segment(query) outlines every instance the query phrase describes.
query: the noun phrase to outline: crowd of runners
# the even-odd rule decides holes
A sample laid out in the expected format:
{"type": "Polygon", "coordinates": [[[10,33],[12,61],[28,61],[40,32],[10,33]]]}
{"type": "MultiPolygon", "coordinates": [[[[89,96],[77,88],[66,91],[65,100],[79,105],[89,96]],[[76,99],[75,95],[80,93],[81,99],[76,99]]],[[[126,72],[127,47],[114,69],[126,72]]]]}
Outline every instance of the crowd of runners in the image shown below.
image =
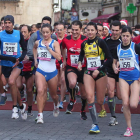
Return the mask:
{"type": "Polygon", "coordinates": [[[108,125],[113,126],[118,124],[117,117],[115,113],[115,99],[117,98],[122,101],[122,109],[126,121],[127,127],[126,131],[123,135],[128,137],[133,135],[131,120],[131,115],[130,108],[137,108],[139,101],[139,75],[140,35],[140,25],[136,25],[135,27],[129,27],[126,20],[117,21],[115,20],[110,23],[97,23],[91,22],[82,24],[80,21],[74,21],[70,24],[65,24],[62,22],[54,23],[53,28],[51,25],[52,19],[47,16],[43,17],[41,23],[34,24],[31,26],[23,24],[21,25],[15,24],[13,15],[8,15],[1,18],[0,25],[0,45],[1,51],[0,60],[0,90],[1,96],[0,101],[0,105],[5,105],[6,103],[7,97],[5,93],[9,85],[13,103],[11,119],[18,119],[20,111],[22,119],[26,120],[28,116],[33,116],[32,110],[33,100],[33,93],[36,92],[36,101],[38,110],[38,114],[35,120],[37,124],[40,123],[44,123],[43,118],[43,112],[45,104],[50,93],[54,105],[53,116],[57,117],[62,109],[66,91],[69,91],[69,102],[65,114],[71,114],[76,102],[76,94],[80,95],[81,99],[81,119],[86,120],[87,118],[85,108],[87,104],[89,110],[92,122],[92,126],[89,133],[101,133],[98,125],[96,108],[95,103],[96,101],[100,106],[101,110],[98,116],[101,117],[106,117],[106,111],[104,105],[106,99],[111,115],[108,125]],[[27,102],[28,108],[26,112],[25,95],[25,89],[27,94],[27,102]],[[60,89],[60,99],[56,92],[60,89]]]}

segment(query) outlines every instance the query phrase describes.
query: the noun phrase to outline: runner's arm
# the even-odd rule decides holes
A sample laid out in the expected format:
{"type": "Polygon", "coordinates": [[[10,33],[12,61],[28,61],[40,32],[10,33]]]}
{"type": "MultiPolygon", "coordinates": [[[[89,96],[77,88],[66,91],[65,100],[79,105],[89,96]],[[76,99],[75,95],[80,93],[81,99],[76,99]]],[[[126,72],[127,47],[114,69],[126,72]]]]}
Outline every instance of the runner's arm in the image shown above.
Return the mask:
{"type": "Polygon", "coordinates": [[[26,44],[24,40],[24,38],[21,32],[20,35],[20,44],[22,48],[22,53],[20,57],[19,58],[20,63],[24,58],[27,53],[27,48],[26,44]]]}
{"type": "Polygon", "coordinates": [[[29,61],[31,57],[32,59],[33,55],[33,49],[35,42],[37,39],[37,33],[36,32],[32,34],[28,41],[27,48],[27,56],[29,56],[29,61]]]}
{"type": "Polygon", "coordinates": [[[34,44],[33,50],[34,60],[36,63],[37,61],[37,52],[38,42],[37,40],[34,44]]]}
{"type": "Polygon", "coordinates": [[[100,44],[100,46],[105,54],[105,59],[108,59],[105,61],[104,62],[97,70],[101,71],[102,70],[106,68],[110,63],[112,63],[113,60],[111,54],[107,45],[104,40],[101,39],[100,44]]]}
{"type": "Polygon", "coordinates": [[[66,45],[64,40],[66,39],[63,39],[62,42],[61,46],[62,45],[61,51],[62,50],[63,63],[66,63],[66,45]]]}
{"type": "Polygon", "coordinates": [[[81,64],[83,60],[85,55],[84,49],[85,45],[85,40],[81,45],[81,49],[78,62],[81,62],[81,64]]]}
{"type": "MultiPolygon", "coordinates": [[[[55,51],[51,50],[53,49],[48,49],[48,50],[54,58],[56,58],[59,62],[61,59],[61,55],[59,43],[56,41],[55,40],[54,45],[55,51]]],[[[47,47],[47,46],[46,45],[46,47],[47,47]]]]}
{"type": "Polygon", "coordinates": [[[136,54],[139,54],[140,56],[140,44],[135,44],[135,50],[136,54]]]}

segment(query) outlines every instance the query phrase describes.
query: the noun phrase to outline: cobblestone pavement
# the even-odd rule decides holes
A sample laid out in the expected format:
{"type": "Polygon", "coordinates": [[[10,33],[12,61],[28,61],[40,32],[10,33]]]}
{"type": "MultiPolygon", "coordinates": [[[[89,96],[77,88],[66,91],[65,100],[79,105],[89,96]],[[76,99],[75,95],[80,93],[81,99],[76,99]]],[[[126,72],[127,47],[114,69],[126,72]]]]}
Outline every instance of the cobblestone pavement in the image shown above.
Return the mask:
{"type": "Polygon", "coordinates": [[[45,111],[44,114],[44,124],[36,124],[34,120],[35,120],[37,113],[38,112],[34,111],[34,116],[32,117],[27,117],[29,118],[25,121],[24,121],[20,118],[16,120],[10,119],[12,111],[8,110],[10,111],[1,110],[0,113],[0,121],[1,119],[0,128],[0,140],[93,140],[91,139],[98,140],[139,140],[140,138],[140,127],[139,123],[140,119],[140,115],[138,114],[133,114],[132,117],[132,124],[133,128],[134,136],[127,138],[123,137],[123,133],[124,133],[126,129],[126,125],[123,114],[115,114],[117,115],[119,124],[115,126],[108,126],[109,119],[111,114],[107,114],[107,117],[103,118],[99,118],[98,120],[101,133],[100,134],[92,135],[88,134],[89,131],[91,127],[92,123],[89,113],[87,113],[88,119],[85,121],[80,119],[80,113],[78,112],[74,112],[70,115],[64,113],[66,112],[60,112],[60,114],[57,118],[53,117],[52,112],[53,111],[45,111]]]}

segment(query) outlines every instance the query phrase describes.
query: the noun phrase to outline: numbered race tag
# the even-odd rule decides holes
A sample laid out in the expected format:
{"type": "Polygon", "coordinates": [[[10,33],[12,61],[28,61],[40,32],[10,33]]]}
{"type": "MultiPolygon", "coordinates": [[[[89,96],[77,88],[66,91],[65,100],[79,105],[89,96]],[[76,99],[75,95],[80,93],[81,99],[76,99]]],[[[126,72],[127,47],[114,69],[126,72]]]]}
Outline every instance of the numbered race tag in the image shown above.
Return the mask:
{"type": "Polygon", "coordinates": [[[121,71],[130,71],[134,70],[135,67],[133,58],[131,57],[127,58],[119,58],[120,67],[121,71]]]}
{"type": "Polygon", "coordinates": [[[101,63],[100,56],[96,57],[91,57],[87,58],[87,69],[93,71],[93,70],[97,70],[101,65],[101,63]]]}
{"type": "MultiPolygon", "coordinates": [[[[71,66],[78,66],[78,63],[79,55],[70,55],[71,62],[71,66]]],[[[83,59],[82,64],[84,64],[84,60],[83,59]]]]}
{"type": "Polygon", "coordinates": [[[3,54],[10,55],[17,55],[17,50],[18,44],[16,43],[8,43],[10,42],[6,43],[8,42],[3,42],[3,54]]]}
{"type": "Polygon", "coordinates": [[[46,61],[50,61],[51,59],[51,53],[46,49],[48,48],[38,48],[38,59],[46,61]]]}

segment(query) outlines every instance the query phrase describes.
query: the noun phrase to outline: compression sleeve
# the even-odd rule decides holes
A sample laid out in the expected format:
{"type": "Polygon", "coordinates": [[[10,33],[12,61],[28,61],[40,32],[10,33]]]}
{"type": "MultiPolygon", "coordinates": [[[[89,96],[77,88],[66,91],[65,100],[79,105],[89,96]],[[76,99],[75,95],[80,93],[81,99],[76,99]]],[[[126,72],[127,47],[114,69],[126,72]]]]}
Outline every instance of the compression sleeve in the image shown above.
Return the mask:
{"type": "Polygon", "coordinates": [[[111,54],[107,45],[104,40],[101,39],[100,41],[100,45],[99,45],[102,49],[105,55],[105,59],[108,59],[105,61],[104,62],[98,69],[100,71],[106,68],[109,64],[113,62],[113,60],[111,54]]]}
{"type": "Polygon", "coordinates": [[[24,40],[24,38],[21,32],[20,35],[20,44],[22,49],[22,53],[20,57],[19,58],[20,63],[24,58],[27,53],[27,46],[24,40]]]}
{"type": "Polygon", "coordinates": [[[79,60],[78,61],[82,62],[84,58],[85,54],[84,50],[85,44],[85,40],[81,45],[81,52],[80,50],[79,60]]]}
{"type": "Polygon", "coordinates": [[[16,58],[14,57],[12,57],[0,55],[0,60],[12,61],[14,64],[16,62],[16,58]]]}

